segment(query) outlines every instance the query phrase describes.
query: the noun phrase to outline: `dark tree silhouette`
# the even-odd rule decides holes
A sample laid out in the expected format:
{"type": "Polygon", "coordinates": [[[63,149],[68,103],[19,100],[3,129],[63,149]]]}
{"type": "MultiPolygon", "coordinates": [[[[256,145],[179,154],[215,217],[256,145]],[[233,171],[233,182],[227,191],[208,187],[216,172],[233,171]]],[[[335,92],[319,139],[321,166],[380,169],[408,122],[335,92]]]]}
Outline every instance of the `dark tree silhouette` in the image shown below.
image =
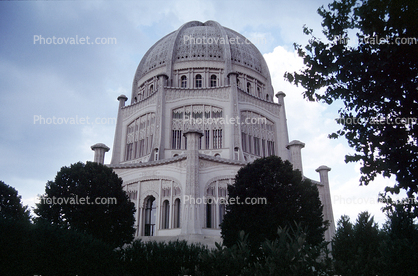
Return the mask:
{"type": "Polygon", "coordinates": [[[41,202],[36,205],[35,213],[39,216],[38,220],[45,220],[54,225],[59,225],[68,229],[75,229],[92,235],[96,238],[116,247],[132,241],[134,230],[133,226],[134,222],[134,204],[130,202],[126,193],[122,188],[122,181],[112,169],[100,164],[88,161],[86,165],[80,162],[67,167],[62,167],[55,178],[54,182],[48,181],[45,189],[45,193],[41,198],[41,202]]]}
{"type": "Polygon", "coordinates": [[[317,187],[307,179],[303,179],[299,170],[294,171],[292,165],[289,161],[283,162],[277,155],[265,158],[258,159],[242,168],[237,173],[234,185],[228,186],[229,203],[226,208],[227,212],[221,225],[224,244],[229,247],[234,245],[239,239],[239,233],[242,229],[249,237],[249,243],[254,253],[266,239],[273,240],[277,237],[277,231],[279,227],[295,227],[295,222],[300,224],[307,234],[306,241],[312,245],[319,245],[323,240],[323,235],[327,225],[323,220],[322,206],[320,201],[317,187]],[[268,204],[243,204],[247,198],[265,198],[268,204]],[[242,204],[232,204],[231,198],[236,202],[242,204]]]}
{"type": "Polygon", "coordinates": [[[358,215],[357,222],[353,225],[348,216],[342,216],[337,225],[336,234],[332,242],[332,254],[334,259],[335,269],[335,273],[339,275],[381,275],[381,257],[379,248],[382,240],[382,235],[378,227],[378,226],[368,212],[363,212],[358,215]]]}
{"type": "Polygon", "coordinates": [[[0,218],[3,219],[16,220],[20,220],[28,222],[30,221],[30,213],[27,206],[23,206],[21,201],[21,197],[16,190],[12,187],[6,184],[2,181],[0,181],[0,218]]]}

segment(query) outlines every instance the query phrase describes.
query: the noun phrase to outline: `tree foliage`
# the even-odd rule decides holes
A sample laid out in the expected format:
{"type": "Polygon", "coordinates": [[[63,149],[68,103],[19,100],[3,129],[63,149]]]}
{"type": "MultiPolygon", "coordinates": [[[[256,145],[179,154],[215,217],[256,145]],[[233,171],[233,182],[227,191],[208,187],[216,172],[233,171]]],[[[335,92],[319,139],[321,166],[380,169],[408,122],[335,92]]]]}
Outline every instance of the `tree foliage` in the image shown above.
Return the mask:
{"type": "Polygon", "coordinates": [[[16,190],[12,187],[6,184],[2,181],[0,181],[0,219],[6,219],[11,220],[24,221],[29,222],[30,218],[30,214],[27,206],[23,206],[21,201],[21,197],[16,190]]]}
{"type": "Polygon", "coordinates": [[[307,179],[302,179],[300,171],[294,171],[292,165],[289,161],[283,162],[277,155],[265,158],[258,159],[239,170],[236,176],[234,185],[228,186],[229,203],[226,207],[227,211],[221,226],[221,231],[225,246],[233,246],[238,240],[239,234],[242,230],[249,235],[249,243],[252,251],[256,252],[262,242],[268,239],[273,241],[276,237],[278,227],[292,226],[295,222],[300,223],[301,227],[306,228],[306,242],[312,245],[320,244],[323,240],[323,235],[327,225],[323,220],[322,206],[320,201],[317,187],[307,179]],[[244,204],[246,199],[266,199],[258,204],[244,204]]]}
{"type": "Polygon", "coordinates": [[[418,246],[418,228],[413,219],[414,215],[411,210],[411,206],[404,204],[394,204],[386,208],[388,219],[383,228],[383,231],[385,235],[381,244],[382,266],[383,275],[397,275],[395,274],[412,275],[418,271],[418,254],[417,250],[418,246]]]}
{"type": "Polygon", "coordinates": [[[196,244],[189,244],[185,241],[177,241],[161,242],[151,241],[145,242],[141,240],[135,240],[129,245],[118,250],[119,257],[127,275],[144,275],[148,276],[171,275],[175,276],[180,275],[189,275],[180,271],[194,271],[195,266],[198,266],[201,262],[201,254],[209,250],[204,246],[196,244]]]}
{"type": "Polygon", "coordinates": [[[304,32],[312,37],[305,47],[295,44],[298,53],[303,59],[305,67],[302,71],[284,74],[289,81],[304,88],[303,96],[312,101],[322,101],[330,105],[337,100],[341,100],[344,106],[338,111],[340,119],[341,129],[330,135],[331,139],[343,136],[348,140],[349,145],[356,150],[355,155],[346,155],[346,162],[354,162],[361,161],[361,174],[360,183],[366,185],[379,174],[388,177],[395,175],[397,183],[390,191],[398,193],[400,189],[405,189],[410,197],[418,192],[418,146],[417,142],[418,132],[417,120],[418,116],[418,20],[418,2],[414,0],[399,1],[385,0],[337,0],[328,5],[328,8],[320,7],[317,12],[323,17],[322,23],[325,42],[313,35],[313,31],[305,27],[304,32]],[[356,33],[357,37],[349,36],[356,33]]]}
{"type": "Polygon", "coordinates": [[[260,249],[263,254],[259,256],[255,259],[251,257],[252,253],[250,245],[249,235],[241,231],[238,238],[237,243],[230,247],[222,246],[217,243],[216,248],[209,251],[202,252],[200,256],[200,261],[194,270],[183,270],[181,275],[212,276],[233,275],[247,276],[258,275],[310,275],[314,276],[321,275],[333,275],[331,267],[331,260],[328,254],[326,243],[322,243],[313,247],[306,242],[307,235],[299,223],[290,227],[279,228],[273,240],[266,240],[260,244],[260,249]]]}
{"type": "Polygon", "coordinates": [[[88,235],[71,230],[40,223],[32,224],[22,221],[4,220],[0,220],[0,275],[41,275],[45,276],[64,275],[122,275],[122,268],[119,264],[118,256],[109,245],[88,235]]]}
{"type": "Polygon", "coordinates": [[[335,273],[339,275],[378,275],[381,270],[380,256],[379,249],[381,240],[382,242],[380,231],[378,226],[368,212],[363,212],[358,215],[357,222],[353,225],[348,216],[342,216],[338,223],[336,233],[332,243],[332,252],[335,268],[335,273]]]}
{"type": "Polygon", "coordinates": [[[122,179],[117,176],[112,169],[100,164],[88,161],[86,165],[80,162],[67,167],[62,167],[55,178],[55,181],[48,181],[45,189],[45,193],[41,198],[41,202],[36,205],[35,213],[39,216],[38,220],[44,220],[53,225],[58,225],[67,229],[75,229],[90,234],[99,239],[115,247],[120,246],[133,240],[134,228],[134,205],[128,198],[127,194],[122,188],[122,179]],[[108,204],[103,204],[106,200],[108,204]]]}

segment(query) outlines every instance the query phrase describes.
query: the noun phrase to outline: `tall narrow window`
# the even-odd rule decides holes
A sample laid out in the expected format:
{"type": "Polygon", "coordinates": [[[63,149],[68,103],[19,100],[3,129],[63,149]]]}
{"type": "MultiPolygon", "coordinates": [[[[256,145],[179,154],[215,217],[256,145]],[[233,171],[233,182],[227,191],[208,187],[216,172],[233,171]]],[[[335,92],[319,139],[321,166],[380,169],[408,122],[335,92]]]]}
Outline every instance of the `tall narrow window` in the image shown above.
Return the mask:
{"type": "Polygon", "coordinates": [[[211,75],[211,87],[216,87],[217,85],[217,79],[216,75],[211,75]]]}
{"type": "Polygon", "coordinates": [[[254,137],[254,154],[258,156],[261,156],[260,151],[260,139],[256,137],[254,137]]]}
{"type": "Polygon", "coordinates": [[[139,156],[141,156],[145,155],[145,151],[144,149],[145,143],[144,139],[141,139],[139,142],[139,156]]]}
{"type": "Polygon", "coordinates": [[[257,87],[257,93],[259,98],[261,98],[261,91],[259,87],[257,87]]]}
{"type": "Polygon", "coordinates": [[[132,158],[133,147],[133,143],[129,143],[128,145],[127,143],[126,152],[126,158],[124,159],[128,160],[131,160],[132,158]]]}
{"type": "Polygon", "coordinates": [[[267,141],[267,146],[268,156],[275,155],[274,146],[274,142],[272,141],[267,141]]]}
{"type": "Polygon", "coordinates": [[[169,227],[169,219],[170,209],[170,205],[167,199],[163,202],[162,215],[162,229],[168,229],[169,227]]]}
{"type": "Polygon", "coordinates": [[[134,144],[134,158],[135,158],[139,157],[138,152],[138,142],[137,140],[134,144]]]}
{"type": "Polygon", "coordinates": [[[206,204],[206,227],[209,228],[213,228],[214,226],[214,216],[213,218],[214,213],[213,210],[215,206],[211,203],[207,203],[209,204],[206,204]]]}
{"type": "Polygon", "coordinates": [[[218,149],[222,148],[222,129],[217,129],[219,130],[213,130],[213,149],[218,149]]]}
{"type": "MultiPolygon", "coordinates": [[[[226,212],[225,205],[226,204],[220,204],[219,207],[219,224],[221,224],[224,218],[225,212],[226,212]]],[[[219,226],[220,228],[220,225],[219,226]]]]}
{"type": "Polygon", "coordinates": [[[154,86],[152,85],[150,85],[149,90],[149,94],[152,94],[154,89],[154,86]]]}
{"type": "Polygon", "coordinates": [[[205,130],[205,149],[209,149],[210,147],[210,130],[205,130]]]}
{"type": "Polygon", "coordinates": [[[266,148],[265,141],[266,140],[262,139],[262,157],[266,157],[266,148]]]}
{"type": "Polygon", "coordinates": [[[251,83],[249,82],[247,82],[247,93],[250,93],[251,91],[251,83]]]}
{"type": "Polygon", "coordinates": [[[172,130],[172,149],[181,149],[181,137],[182,131],[180,130],[172,130]]]}
{"type": "Polygon", "coordinates": [[[180,200],[181,199],[177,198],[174,203],[174,217],[173,221],[174,223],[173,227],[176,228],[180,228],[180,200]]]}
{"type": "Polygon", "coordinates": [[[181,78],[181,86],[182,88],[186,88],[187,86],[187,77],[183,75],[181,78]]]}
{"type": "Polygon", "coordinates": [[[151,196],[147,199],[146,204],[144,220],[145,230],[144,236],[154,236],[155,232],[156,211],[155,200],[155,198],[151,196]]]}
{"type": "Polygon", "coordinates": [[[199,73],[197,76],[196,74],[196,88],[201,88],[202,86],[202,77],[199,73]]]}
{"type": "Polygon", "coordinates": [[[242,137],[241,135],[242,139],[242,150],[245,152],[247,152],[247,137],[246,133],[242,132],[242,137]]]}

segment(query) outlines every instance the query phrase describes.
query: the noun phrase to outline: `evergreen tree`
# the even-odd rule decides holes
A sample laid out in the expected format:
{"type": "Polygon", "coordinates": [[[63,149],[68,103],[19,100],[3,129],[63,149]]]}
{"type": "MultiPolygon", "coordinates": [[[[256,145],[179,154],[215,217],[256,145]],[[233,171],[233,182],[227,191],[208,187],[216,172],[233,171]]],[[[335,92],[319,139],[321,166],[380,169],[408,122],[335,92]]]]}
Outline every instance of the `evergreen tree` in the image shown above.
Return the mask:
{"type": "Polygon", "coordinates": [[[382,236],[378,227],[378,226],[368,212],[363,212],[358,215],[355,225],[352,225],[348,216],[342,216],[338,223],[336,234],[332,242],[332,254],[334,259],[335,273],[339,275],[380,275],[381,268],[379,247],[382,240],[382,236]]]}

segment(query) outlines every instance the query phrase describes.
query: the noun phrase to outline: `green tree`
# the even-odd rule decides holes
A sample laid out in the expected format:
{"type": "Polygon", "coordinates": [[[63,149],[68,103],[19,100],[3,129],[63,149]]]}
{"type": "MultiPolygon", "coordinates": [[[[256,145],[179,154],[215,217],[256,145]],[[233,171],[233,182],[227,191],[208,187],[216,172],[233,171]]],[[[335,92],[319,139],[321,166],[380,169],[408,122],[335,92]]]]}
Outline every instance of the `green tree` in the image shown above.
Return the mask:
{"type": "Polygon", "coordinates": [[[325,42],[314,36],[312,30],[304,26],[304,32],[312,37],[305,47],[295,44],[295,48],[303,59],[305,68],[299,72],[286,73],[285,77],[291,82],[304,88],[303,96],[312,101],[321,101],[330,104],[338,100],[343,102],[343,107],[338,110],[341,129],[330,135],[331,139],[343,136],[348,140],[349,145],[355,149],[355,154],[346,156],[346,162],[354,162],[361,161],[361,174],[360,183],[366,185],[379,174],[388,177],[395,174],[397,182],[392,192],[398,193],[400,189],[405,189],[410,197],[418,191],[417,183],[418,179],[418,127],[417,123],[418,113],[418,53],[417,48],[418,26],[418,1],[414,0],[397,1],[387,0],[337,0],[328,5],[328,9],[322,7],[317,10],[323,19],[322,23],[325,42]]]}
{"type": "Polygon", "coordinates": [[[68,167],[62,167],[55,177],[55,181],[48,181],[45,190],[45,194],[41,196],[41,202],[36,205],[35,213],[39,216],[38,221],[46,221],[53,225],[58,225],[64,228],[73,229],[87,233],[115,247],[120,246],[133,240],[134,228],[134,205],[128,198],[127,194],[122,188],[122,181],[112,169],[100,164],[92,162],[83,163],[79,162],[68,167]]]}
{"type": "Polygon", "coordinates": [[[22,221],[4,220],[0,220],[0,275],[41,275],[45,276],[62,275],[123,275],[117,254],[113,251],[112,247],[102,241],[95,239],[90,235],[83,234],[76,231],[40,223],[36,224],[32,224],[22,221]]]}
{"type": "Polygon", "coordinates": [[[227,211],[221,226],[221,231],[225,246],[229,247],[238,242],[239,234],[242,230],[249,235],[249,241],[252,252],[256,252],[265,239],[272,240],[276,238],[278,227],[292,226],[296,222],[306,229],[306,242],[311,245],[319,245],[323,240],[323,235],[327,225],[323,220],[322,206],[320,201],[317,187],[308,179],[302,179],[300,171],[294,171],[292,165],[289,161],[283,162],[277,155],[265,158],[258,159],[239,170],[235,178],[235,184],[228,187],[229,203],[226,207],[227,211]],[[243,204],[246,200],[251,198],[263,199],[265,204],[243,204]],[[232,204],[238,202],[242,204],[232,204]]]}
{"type": "Polygon", "coordinates": [[[352,259],[355,253],[354,244],[355,243],[353,226],[348,216],[344,215],[340,219],[337,223],[337,227],[335,235],[332,242],[332,254],[334,258],[334,266],[337,273],[343,273],[340,275],[349,275],[352,273],[354,273],[352,265],[352,259]]]}
{"type": "Polygon", "coordinates": [[[21,201],[21,197],[16,190],[12,187],[6,184],[2,181],[0,181],[0,219],[20,220],[30,222],[30,213],[27,206],[23,206],[21,201]]]}
{"type": "Polygon", "coordinates": [[[185,241],[178,241],[161,242],[151,241],[145,242],[141,240],[135,240],[129,245],[118,250],[122,266],[123,266],[127,274],[132,276],[137,275],[155,276],[164,275],[171,275],[175,276],[180,275],[189,275],[190,271],[193,271],[201,262],[200,256],[208,250],[205,246],[197,244],[189,244],[185,241]],[[189,271],[186,273],[181,273],[181,271],[189,271]]]}
{"type": "Polygon", "coordinates": [[[407,275],[414,275],[418,269],[418,254],[417,250],[418,246],[418,228],[413,219],[414,215],[411,210],[411,207],[405,204],[393,204],[386,207],[386,212],[388,219],[383,228],[385,234],[383,242],[381,243],[380,250],[382,255],[382,259],[381,263],[382,267],[382,273],[378,275],[394,275],[398,274],[407,275]]]}
{"type": "Polygon", "coordinates": [[[332,253],[334,261],[335,273],[339,275],[378,275],[382,271],[381,266],[379,249],[382,238],[378,225],[374,222],[374,218],[367,212],[363,212],[358,215],[356,222],[353,226],[348,216],[342,216],[338,223],[337,230],[332,242],[332,253]]]}
{"type": "Polygon", "coordinates": [[[262,253],[258,258],[251,258],[251,250],[249,246],[249,236],[242,231],[240,232],[238,242],[231,247],[222,246],[217,243],[215,249],[204,251],[199,256],[200,262],[196,265],[195,270],[183,270],[181,275],[211,276],[232,275],[248,276],[259,275],[331,275],[331,260],[328,255],[327,246],[325,242],[318,246],[312,247],[306,241],[306,233],[300,225],[293,225],[297,227],[279,227],[274,240],[267,240],[260,244],[260,249],[262,253]]]}

